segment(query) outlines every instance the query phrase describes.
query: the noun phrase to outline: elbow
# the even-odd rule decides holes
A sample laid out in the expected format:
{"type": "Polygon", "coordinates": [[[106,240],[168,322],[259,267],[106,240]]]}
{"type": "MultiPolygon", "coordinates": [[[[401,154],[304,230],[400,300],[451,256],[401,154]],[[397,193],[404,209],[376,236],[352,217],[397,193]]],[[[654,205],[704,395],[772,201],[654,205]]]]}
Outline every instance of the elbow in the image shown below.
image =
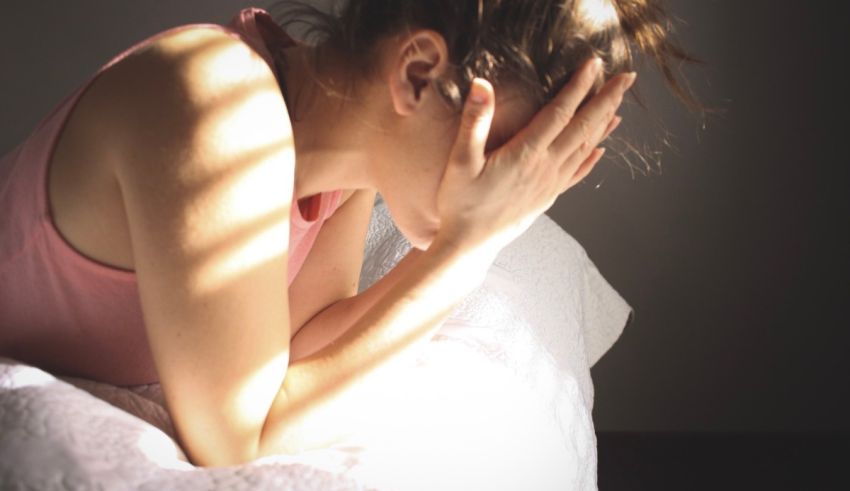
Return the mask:
{"type": "Polygon", "coordinates": [[[291,363],[304,359],[318,352],[329,345],[347,331],[355,320],[353,316],[357,311],[351,308],[352,302],[356,302],[357,296],[353,296],[340,299],[330,304],[316,314],[295,331],[295,334],[290,343],[291,363]]]}
{"type": "Polygon", "coordinates": [[[179,442],[185,454],[187,459],[192,466],[207,468],[228,467],[242,465],[250,462],[259,457],[259,443],[249,446],[238,447],[230,445],[205,445],[201,448],[197,445],[191,446],[186,444],[181,438],[179,442]]]}

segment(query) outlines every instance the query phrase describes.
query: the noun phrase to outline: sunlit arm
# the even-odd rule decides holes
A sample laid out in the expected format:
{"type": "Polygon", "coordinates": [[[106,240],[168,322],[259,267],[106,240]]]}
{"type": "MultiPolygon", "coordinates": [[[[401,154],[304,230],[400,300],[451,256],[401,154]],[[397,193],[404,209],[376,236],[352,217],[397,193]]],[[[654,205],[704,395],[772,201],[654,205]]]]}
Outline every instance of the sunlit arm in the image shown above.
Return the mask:
{"type": "Polygon", "coordinates": [[[328,306],[310,319],[298,330],[290,345],[290,358],[293,362],[305,357],[314,353],[338,337],[350,327],[393,288],[403,276],[409,274],[412,265],[416,263],[415,259],[423,254],[422,250],[411,248],[409,252],[388,272],[368,288],[356,295],[339,300],[328,306]]]}
{"type": "Polygon", "coordinates": [[[374,396],[391,388],[397,374],[410,363],[421,345],[427,342],[456,306],[481,283],[486,273],[486,263],[474,261],[461,249],[437,239],[427,251],[412,250],[393,270],[361,294],[341,302],[338,308],[329,307],[303,327],[304,334],[332,326],[343,333],[331,343],[315,352],[290,364],[280,391],[274,401],[265,422],[260,439],[258,457],[281,453],[290,454],[332,444],[345,437],[375,402],[374,396]],[[340,327],[332,323],[343,319],[354,320],[353,325],[340,327]]]}

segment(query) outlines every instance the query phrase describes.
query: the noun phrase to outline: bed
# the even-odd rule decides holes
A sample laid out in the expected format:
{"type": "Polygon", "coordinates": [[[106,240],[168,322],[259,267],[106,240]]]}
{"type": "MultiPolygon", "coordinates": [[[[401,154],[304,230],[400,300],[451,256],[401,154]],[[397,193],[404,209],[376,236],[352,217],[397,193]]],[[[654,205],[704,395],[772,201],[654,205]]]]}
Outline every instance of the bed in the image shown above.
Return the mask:
{"type": "MultiPolygon", "coordinates": [[[[202,468],[191,465],[176,441],[158,384],[123,388],[73,377],[61,377],[12,359],[0,358],[0,490],[166,489],[395,490],[597,490],[596,439],[592,417],[594,391],[589,368],[613,345],[635,312],[601,274],[581,245],[546,215],[541,215],[527,231],[501,252],[481,286],[466,298],[452,313],[407,371],[398,374],[406,382],[375,396],[375,410],[344,443],[300,454],[269,457],[232,467],[202,468]]],[[[363,291],[389,271],[410,249],[378,194],[369,229],[359,290],[363,291]]]]}

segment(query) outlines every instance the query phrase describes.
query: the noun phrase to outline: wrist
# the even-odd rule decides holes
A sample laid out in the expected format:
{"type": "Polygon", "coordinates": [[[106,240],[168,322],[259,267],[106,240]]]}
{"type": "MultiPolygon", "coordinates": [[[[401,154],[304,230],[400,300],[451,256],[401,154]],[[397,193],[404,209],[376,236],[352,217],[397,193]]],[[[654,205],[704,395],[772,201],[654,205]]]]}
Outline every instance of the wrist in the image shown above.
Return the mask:
{"type": "Polygon", "coordinates": [[[488,253],[479,247],[474,247],[472,243],[459,236],[441,232],[437,234],[424,254],[429,256],[430,261],[441,263],[445,261],[451,264],[450,268],[452,272],[451,276],[459,283],[466,283],[469,289],[474,289],[482,283],[487,272],[495,259],[495,255],[488,253]]]}

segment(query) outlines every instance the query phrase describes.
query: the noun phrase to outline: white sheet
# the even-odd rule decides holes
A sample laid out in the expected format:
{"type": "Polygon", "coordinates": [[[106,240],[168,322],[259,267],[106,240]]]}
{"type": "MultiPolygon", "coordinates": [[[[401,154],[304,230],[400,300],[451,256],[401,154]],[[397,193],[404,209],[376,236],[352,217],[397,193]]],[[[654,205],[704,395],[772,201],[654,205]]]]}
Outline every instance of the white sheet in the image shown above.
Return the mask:
{"type": "MultiPolygon", "coordinates": [[[[596,441],[592,421],[593,387],[588,367],[611,346],[622,330],[631,309],[599,273],[578,243],[544,215],[523,235],[501,253],[482,286],[467,298],[454,312],[408,370],[400,372],[387,391],[374,394],[375,410],[342,445],[294,456],[271,457],[235,467],[208,469],[192,467],[170,436],[173,432],[158,385],[122,388],[76,379],[58,379],[39,369],[0,358],[0,489],[333,489],[596,490],[596,441]]],[[[411,247],[393,226],[385,205],[378,199],[367,239],[361,290],[385,274],[411,247]]]]}

